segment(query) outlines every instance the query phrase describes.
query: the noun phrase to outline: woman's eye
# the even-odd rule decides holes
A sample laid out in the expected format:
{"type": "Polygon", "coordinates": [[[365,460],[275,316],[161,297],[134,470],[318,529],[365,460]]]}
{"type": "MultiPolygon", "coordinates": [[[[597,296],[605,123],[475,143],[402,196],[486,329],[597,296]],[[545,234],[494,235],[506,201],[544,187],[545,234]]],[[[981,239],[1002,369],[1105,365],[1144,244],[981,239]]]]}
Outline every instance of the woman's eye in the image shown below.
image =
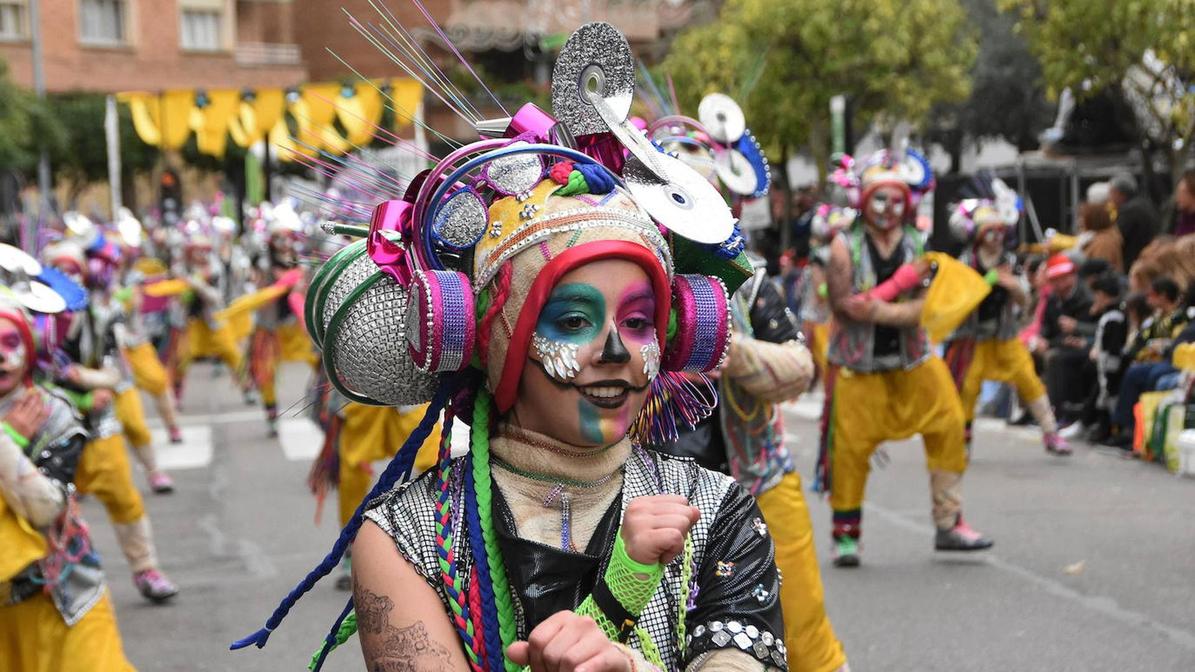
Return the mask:
{"type": "Polygon", "coordinates": [[[632,317],[624,320],[624,326],[630,329],[638,331],[647,328],[649,323],[646,318],[638,317],[632,317]]]}
{"type": "Polygon", "coordinates": [[[589,321],[585,317],[578,315],[571,315],[561,318],[558,322],[559,326],[568,331],[579,331],[589,326],[589,321]]]}

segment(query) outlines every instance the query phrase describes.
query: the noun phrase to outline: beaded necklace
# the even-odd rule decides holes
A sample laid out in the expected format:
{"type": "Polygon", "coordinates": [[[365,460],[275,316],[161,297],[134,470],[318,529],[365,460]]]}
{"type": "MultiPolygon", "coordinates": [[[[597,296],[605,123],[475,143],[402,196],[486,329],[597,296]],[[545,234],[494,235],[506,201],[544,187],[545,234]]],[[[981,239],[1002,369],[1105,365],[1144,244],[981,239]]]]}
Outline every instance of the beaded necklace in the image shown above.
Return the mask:
{"type": "Polygon", "coordinates": [[[492,464],[505,471],[530,480],[551,485],[542,502],[544,507],[551,507],[559,500],[561,511],[561,538],[560,549],[568,551],[577,551],[572,539],[571,495],[565,488],[589,490],[598,488],[608,483],[616,476],[623,472],[623,466],[600,478],[592,481],[584,481],[537,473],[516,467],[495,455],[491,455],[492,464]]]}

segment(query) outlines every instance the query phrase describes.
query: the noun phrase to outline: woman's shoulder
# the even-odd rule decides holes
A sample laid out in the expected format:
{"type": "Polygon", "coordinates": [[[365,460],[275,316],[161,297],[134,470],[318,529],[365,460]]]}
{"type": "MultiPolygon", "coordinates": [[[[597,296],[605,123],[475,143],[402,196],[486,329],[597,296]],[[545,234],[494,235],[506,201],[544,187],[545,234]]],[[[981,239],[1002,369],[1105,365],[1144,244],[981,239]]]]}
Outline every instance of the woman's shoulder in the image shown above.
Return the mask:
{"type": "Polygon", "coordinates": [[[720,507],[725,497],[738,487],[733,478],[729,475],[702,467],[692,457],[678,456],[644,448],[637,449],[628,462],[628,475],[645,479],[654,487],[655,492],[646,492],[642,494],[679,494],[687,497],[694,506],[703,509],[720,507]]]}

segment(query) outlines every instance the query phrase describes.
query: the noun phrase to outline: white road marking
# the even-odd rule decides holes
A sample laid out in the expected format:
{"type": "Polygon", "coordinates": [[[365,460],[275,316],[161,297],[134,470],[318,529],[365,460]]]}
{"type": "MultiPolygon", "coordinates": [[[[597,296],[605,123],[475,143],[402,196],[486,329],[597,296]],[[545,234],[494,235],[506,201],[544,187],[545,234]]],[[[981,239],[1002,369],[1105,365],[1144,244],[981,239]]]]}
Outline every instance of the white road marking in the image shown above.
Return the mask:
{"type": "Polygon", "coordinates": [[[209,465],[212,459],[211,430],[209,426],[185,426],[181,428],[183,439],[182,444],[171,444],[165,429],[151,429],[159,467],[168,471],[200,468],[209,465]]]}
{"type": "Polygon", "coordinates": [[[292,461],[312,461],[319,453],[323,444],[324,435],[317,425],[307,418],[280,418],[278,422],[278,439],[287,460],[292,461]]]}

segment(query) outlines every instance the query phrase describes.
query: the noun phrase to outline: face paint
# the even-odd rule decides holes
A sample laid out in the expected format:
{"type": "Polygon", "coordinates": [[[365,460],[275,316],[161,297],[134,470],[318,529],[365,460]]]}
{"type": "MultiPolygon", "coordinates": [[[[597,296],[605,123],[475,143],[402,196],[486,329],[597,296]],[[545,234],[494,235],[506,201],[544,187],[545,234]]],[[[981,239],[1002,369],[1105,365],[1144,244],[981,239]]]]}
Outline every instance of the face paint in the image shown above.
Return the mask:
{"type": "Polygon", "coordinates": [[[641,347],[640,350],[643,361],[643,372],[648,378],[650,382],[658,376],[660,370],[661,354],[658,341],[654,340],[652,342],[641,347]]]}
{"type": "Polygon", "coordinates": [[[27,360],[29,355],[24,342],[16,326],[9,319],[0,319],[0,395],[6,395],[18,386],[25,371],[27,360]]]}
{"type": "Polygon", "coordinates": [[[659,370],[660,353],[655,324],[655,293],[643,270],[631,261],[603,260],[577,268],[564,276],[541,309],[513,411],[517,424],[576,446],[608,446],[622,439],[642,406],[649,384],[659,370]]]}
{"type": "Polygon", "coordinates": [[[880,186],[870,196],[864,212],[866,220],[873,226],[882,229],[889,229],[894,228],[902,222],[906,209],[906,196],[899,188],[891,186],[880,186]]]}
{"type": "Polygon", "coordinates": [[[548,376],[560,382],[567,382],[573,379],[580,371],[580,365],[577,360],[577,355],[579,348],[577,344],[550,340],[537,333],[533,337],[532,345],[548,376]]]}

